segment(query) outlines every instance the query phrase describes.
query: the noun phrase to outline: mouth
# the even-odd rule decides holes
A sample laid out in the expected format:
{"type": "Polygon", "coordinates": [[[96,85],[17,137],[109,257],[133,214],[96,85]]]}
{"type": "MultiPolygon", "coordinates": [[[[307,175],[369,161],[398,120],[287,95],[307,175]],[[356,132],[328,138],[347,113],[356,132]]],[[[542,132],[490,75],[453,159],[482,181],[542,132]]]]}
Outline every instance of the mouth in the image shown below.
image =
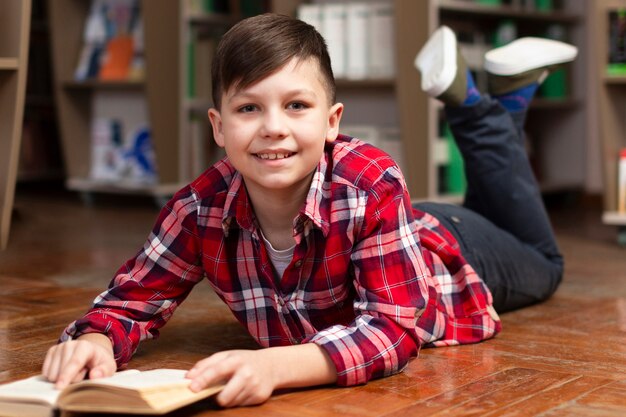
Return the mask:
{"type": "Polygon", "coordinates": [[[276,160],[289,158],[295,154],[294,152],[266,152],[264,153],[257,153],[253,155],[257,157],[258,158],[264,160],[276,160]]]}

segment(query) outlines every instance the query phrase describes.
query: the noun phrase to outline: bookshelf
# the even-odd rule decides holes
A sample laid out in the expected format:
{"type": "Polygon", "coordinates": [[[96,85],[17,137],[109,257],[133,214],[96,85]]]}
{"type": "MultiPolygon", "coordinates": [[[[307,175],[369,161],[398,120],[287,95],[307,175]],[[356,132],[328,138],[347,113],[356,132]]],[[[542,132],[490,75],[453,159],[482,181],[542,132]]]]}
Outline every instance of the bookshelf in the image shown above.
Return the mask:
{"type": "Polygon", "coordinates": [[[430,34],[443,23],[461,35],[459,41],[464,43],[463,33],[480,34],[486,41],[504,19],[516,23],[518,36],[542,36],[549,25],[556,24],[563,26],[567,36],[567,41],[579,46],[579,58],[568,67],[567,96],[557,99],[538,97],[531,105],[526,126],[527,134],[532,149],[531,158],[542,189],[546,192],[580,188],[584,181],[585,135],[586,106],[584,99],[585,61],[586,28],[583,23],[588,2],[568,1],[553,2],[558,7],[551,11],[528,10],[515,2],[502,1],[502,5],[485,5],[465,0],[433,0],[414,2],[407,0],[397,0],[396,19],[399,31],[403,35],[397,38],[399,75],[397,91],[401,118],[401,129],[406,153],[412,157],[411,171],[405,174],[415,196],[433,200],[460,201],[460,196],[441,193],[434,153],[440,136],[439,127],[442,118],[441,105],[435,100],[428,98],[419,88],[419,74],[413,67],[413,59],[430,34]]]}
{"type": "Polygon", "coordinates": [[[104,82],[98,80],[74,81],[74,74],[83,41],[82,37],[84,25],[90,9],[91,2],[86,0],[48,0],[52,46],[52,54],[55,94],[64,160],[67,174],[66,184],[67,188],[84,194],[87,202],[91,200],[90,193],[134,194],[153,196],[159,205],[190,180],[195,172],[190,172],[189,112],[206,113],[212,102],[208,97],[190,99],[186,97],[187,69],[186,47],[191,27],[228,27],[238,19],[239,7],[232,7],[230,14],[200,14],[189,12],[189,1],[155,0],[141,0],[140,5],[143,23],[146,72],[144,80],[104,82]],[[146,104],[158,172],[158,183],[144,185],[126,181],[103,181],[90,179],[90,140],[94,93],[115,92],[138,95],[146,104]]]}
{"type": "MultiPolygon", "coordinates": [[[[383,119],[383,124],[396,124],[399,129],[405,161],[403,169],[411,196],[417,200],[433,200],[456,203],[461,201],[462,195],[442,191],[436,153],[440,142],[441,105],[420,90],[420,75],[413,65],[415,57],[432,32],[443,23],[456,30],[481,32],[486,38],[502,20],[513,20],[518,26],[519,36],[541,35],[549,25],[558,24],[564,27],[569,41],[579,47],[580,58],[568,68],[567,95],[559,99],[541,98],[534,99],[528,118],[528,135],[532,142],[534,161],[542,189],[547,192],[580,188],[584,181],[584,171],[580,169],[585,160],[585,122],[587,109],[584,100],[585,90],[581,86],[585,77],[585,46],[587,34],[583,23],[587,8],[586,3],[573,0],[554,1],[555,9],[548,12],[524,8],[519,1],[504,1],[502,6],[490,6],[467,0],[392,0],[394,6],[396,61],[396,76],[392,79],[356,81],[337,79],[338,99],[345,102],[345,97],[354,95],[352,102],[347,103],[344,122],[359,123],[353,120],[347,120],[350,110],[356,105],[362,123],[383,119]]],[[[284,12],[294,15],[299,2],[285,0],[284,12]]]]}
{"type": "MultiPolygon", "coordinates": [[[[189,39],[198,33],[223,30],[241,18],[239,1],[231,0],[231,14],[200,14],[189,11],[184,1],[160,0],[143,0],[141,4],[144,20],[145,53],[148,71],[145,82],[132,84],[78,83],[71,81],[81,42],[81,31],[90,3],[84,0],[49,0],[53,38],[53,57],[57,89],[56,93],[69,187],[78,191],[130,192],[165,197],[192,178],[200,164],[194,160],[197,131],[210,130],[205,115],[212,102],[205,94],[198,97],[188,97],[188,73],[186,53],[189,39]],[[90,94],[101,89],[135,90],[145,94],[159,171],[159,184],[140,188],[119,184],[96,184],[89,180],[89,146],[90,94]]],[[[431,32],[444,22],[456,29],[467,29],[488,32],[502,19],[512,19],[519,23],[521,36],[555,23],[565,26],[571,41],[581,49],[581,56],[570,72],[571,93],[563,100],[535,100],[529,118],[529,135],[533,140],[542,187],[551,190],[580,186],[584,180],[584,123],[586,108],[577,80],[584,79],[584,26],[580,22],[586,11],[586,2],[567,0],[556,2],[563,7],[551,12],[530,11],[512,6],[486,7],[467,0],[392,0],[394,6],[396,58],[396,76],[390,79],[353,81],[338,79],[338,98],[348,97],[347,109],[364,123],[384,118],[385,124],[397,126],[400,133],[403,153],[407,156],[405,174],[410,193],[414,199],[460,201],[459,197],[439,193],[438,174],[433,155],[437,140],[440,109],[434,100],[428,98],[419,88],[419,75],[413,64],[413,60],[431,32]]],[[[301,0],[272,0],[267,2],[269,10],[295,16],[298,5],[308,2],[301,0]]],[[[202,149],[208,160],[215,149],[202,149]]],[[[343,119],[351,117],[347,111],[343,119]]]]}
{"type": "Polygon", "coordinates": [[[620,149],[626,148],[626,85],[626,75],[608,75],[606,68],[608,63],[609,27],[609,12],[622,8],[626,8],[626,1],[612,0],[599,0],[595,2],[594,17],[597,37],[596,42],[595,60],[597,67],[597,88],[599,107],[601,142],[602,146],[602,159],[604,179],[604,210],[602,220],[607,225],[618,226],[618,242],[626,246],[626,213],[618,212],[618,156],[620,149]]]}
{"type": "Polygon", "coordinates": [[[17,174],[24,108],[27,72],[29,33],[31,9],[31,0],[5,0],[0,3],[0,217],[0,250],[7,246],[9,234],[17,174]]]}

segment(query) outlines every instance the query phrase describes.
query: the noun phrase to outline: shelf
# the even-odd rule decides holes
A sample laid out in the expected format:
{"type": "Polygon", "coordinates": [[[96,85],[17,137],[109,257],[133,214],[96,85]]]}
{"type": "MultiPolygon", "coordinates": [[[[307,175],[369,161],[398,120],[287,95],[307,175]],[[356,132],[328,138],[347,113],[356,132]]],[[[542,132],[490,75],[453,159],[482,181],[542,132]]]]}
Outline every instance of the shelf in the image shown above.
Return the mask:
{"type": "Polygon", "coordinates": [[[157,197],[174,195],[185,184],[159,184],[153,185],[145,184],[141,184],[134,182],[114,181],[100,181],[82,178],[69,178],[66,182],[67,188],[74,191],[85,192],[111,193],[116,194],[129,194],[138,195],[157,196],[157,197]]]}
{"type": "Polygon", "coordinates": [[[51,170],[47,171],[43,171],[39,172],[35,171],[22,171],[18,173],[17,181],[21,183],[30,182],[48,181],[59,180],[64,177],[64,173],[60,170],[51,170]]]}
{"type": "Polygon", "coordinates": [[[103,81],[97,80],[77,81],[72,80],[62,82],[63,88],[79,90],[140,90],[145,88],[145,81],[103,81]]]}
{"type": "Polygon", "coordinates": [[[626,213],[622,213],[615,211],[607,211],[603,213],[602,222],[607,225],[622,226],[626,226],[626,213]]]}
{"type": "Polygon", "coordinates": [[[198,112],[204,114],[213,106],[213,102],[209,99],[197,98],[191,99],[186,99],[184,103],[185,109],[189,112],[198,112]]]}
{"type": "Polygon", "coordinates": [[[220,13],[188,13],[185,17],[188,22],[193,25],[208,25],[217,26],[221,28],[227,28],[233,25],[237,22],[237,19],[228,14],[220,13]]]}
{"type": "Polygon", "coordinates": [[[390,78],[386,78],[382,79],[365,79],[361,80],[341,79],[336,79],[336,87],[344,89],[373,89],[377,88],[386,89],[391,89],[395,88],[395,80],[390,78]]]}
{"type": "Polygon", "coordinates": [[[530,105],[530,110],[560,110],[575,109],[581,104],[580,101],[572,98],[555,99],[545,98],[537,97],[539,98],[534,98],[530,105]]]}
{"type": "Polygon", "coordinates": [[[611,85],[615,85],[626,84],[626,75],[612,75],[614,76],[608,75],[604,75],[603,80],[605,84],[611,85]]]}
{"type": "Polygon", "coordinates": [[[539,186],[541,193],[545,194],[550,193],[554,193],[566,191],[575,191],[579,186],[575,183],[566,182],[560,181],[549,181],[543,180],[545,181],[539,181],[539,186]]]}
{"type": "Polygon", "coordinates": [[[544,12],[542,11],[528,10],[518,7],[505,5],[497,6],[484,5],[474,2],[458,0],[439,0],[439,8],[442,14],[459,15],[478,17],[503,18],[510,18],[534,20],[539,20],[549,22],[574,24],[580,21],[580,17],[578,16],[559,11],[544,12]]]}
{"type": "Polygon", "coordinates": [[[18,59],[16,58],[0,58],[0,70],[17,70],[19,65],[18,59]]]}

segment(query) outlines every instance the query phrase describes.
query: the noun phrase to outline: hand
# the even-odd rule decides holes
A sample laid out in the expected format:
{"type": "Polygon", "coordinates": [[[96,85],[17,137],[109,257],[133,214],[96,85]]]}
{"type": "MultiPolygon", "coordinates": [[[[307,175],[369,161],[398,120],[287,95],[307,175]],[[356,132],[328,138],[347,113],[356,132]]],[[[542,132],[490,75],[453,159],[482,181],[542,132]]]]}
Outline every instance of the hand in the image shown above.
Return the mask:
{"type": "Polygon", "coordinates": [[[190,389],[196,392],[212,385],[225,382],[226,386],[217,396],[217,403],[225,407],[259,404],[267,400],[275,389],[286,388],[305,387],[333,383],[337,378],[336,369],[328,354],[320,347],[312,343],[268,348],[257,350],[235,350],[220,352],[198,362],[187,374],[187,378],[192,379],[190,389]]]}
{"type": "Polygon", "coordinates": [[[46,355],[42,369],[42,373],[49,381],[54,382],[57,389],[63,389],[68,385],[83,380],[87,374],[90,380],[113,375],[117,368],[111,343],[107,337],[101,334],[87,334],[76,340],[65,342],[54,346],[49,349],[46,355]]]}
{"type": "Polygon", "coordinates": [[[218,404],[224,407],[228,407],[259,404],[265,402],[271,395],[276,385],[276,379],[273,369],[281,365],[272,361],[273,355],[267,355],[265,350],[232,350],[217,353],[198,362],[187,374],[187,378],[192,379],[190,386],[191,391],[197,392],[212,385],[226,382],[225,388],[216,397],[218,404]]]}

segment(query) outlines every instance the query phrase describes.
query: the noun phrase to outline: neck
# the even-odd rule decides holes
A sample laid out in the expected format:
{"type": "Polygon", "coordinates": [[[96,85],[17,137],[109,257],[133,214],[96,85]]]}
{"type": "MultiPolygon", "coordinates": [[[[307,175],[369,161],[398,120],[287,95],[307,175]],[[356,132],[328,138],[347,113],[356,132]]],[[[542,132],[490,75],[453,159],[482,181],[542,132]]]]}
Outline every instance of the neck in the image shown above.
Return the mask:
{"type": "Polygon", "coordinates": [[[257,219],[265,237],[272,245],[276,250],[283,250],[292,247],[294,243],[293,234],[293,221],[299,213],[306,199],[310,186],[310,182],[304,182],[298,189],[278,190],[275,192],[267,192],[267,190],[257,190],[254,185],[250,186],[246,185],[247,191],[253,207],[257,219]]]}

